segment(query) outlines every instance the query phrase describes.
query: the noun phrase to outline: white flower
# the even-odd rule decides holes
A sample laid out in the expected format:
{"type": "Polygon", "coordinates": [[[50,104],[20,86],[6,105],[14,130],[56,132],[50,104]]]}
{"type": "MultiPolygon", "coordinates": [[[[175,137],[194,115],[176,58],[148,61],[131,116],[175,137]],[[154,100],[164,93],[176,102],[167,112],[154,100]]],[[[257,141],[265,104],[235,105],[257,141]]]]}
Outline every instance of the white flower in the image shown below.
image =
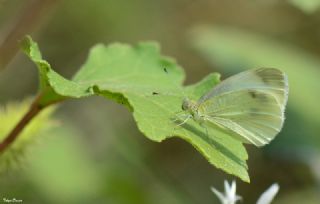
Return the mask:
{"type": "Polygon", "coordinates": [[[273,199],[279,190],[279,186],[276,182],[275,184],[271,185],[259,198],[257,202],[257,204],[270,204],[273,199]]]}
{"type": "MultiPolygon", "coordinates": [[[[225,193],[223,194],[213,187],[211,187],[211,189],[216,195],[218,197],[222,204],[236,204],[236,202],[242,199],[241,196],[237,195],[236,194],[236,185],[235,181],[232,181],[231,185],[226,181],[224,181],[225,193]]],[[[256,204],[270,204],[275,196],[279,190],[279,185],[275,183],[276,184],[271,185],[259,198],[256,204]]]]}
{"type": "Polygon", "coordinates": [[[241,200],[241,197],[237,195],[236,194],[236,184],[233,180],[230,186],[227,181],[224,181],[225,192],[224,194],[220,192],[216,189],[213,187],[211,187],[211,189],[216,195],[220,200],[222,204],[234,204],[239,200],[241,200]]]}

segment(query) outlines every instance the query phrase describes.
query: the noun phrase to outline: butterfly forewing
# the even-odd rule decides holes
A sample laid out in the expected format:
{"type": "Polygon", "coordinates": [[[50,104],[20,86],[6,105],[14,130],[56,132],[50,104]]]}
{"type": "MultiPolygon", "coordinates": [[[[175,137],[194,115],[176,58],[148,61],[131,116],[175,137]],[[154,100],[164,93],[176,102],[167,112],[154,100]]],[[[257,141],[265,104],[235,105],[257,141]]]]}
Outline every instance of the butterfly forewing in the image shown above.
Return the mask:
{"type": "Polygon", "coordinates": [[[287,79],[284,73],[276,69],[270,68],[261,68],[263,69],[250,70],[231,77],[222,82],[207,94],[200,98],[199,103],[199,109],[204,113],[206,121],[227,129],[234,133],[239,138],[244,142],[251,143],[257,146],[261,146],[270,142],[282,128],[284,120],[284,110],[287,99],[288,89],[288,84],[287,79]]]}
{"type": "Polygon", "coordinates": [[[245,71],[231,77],[230,77],[223,81],[206,94],[199,99],[199,104],[215,96],[228,92],[233,92],[239,90],[243,90],[252,89],[267,92],[275,96],[280,106],[285,106],[287,101],[288,93],[288,81],[286,75],[281,71],[277,69],[273,68],[261,68],[257,69],[245,71]]]}

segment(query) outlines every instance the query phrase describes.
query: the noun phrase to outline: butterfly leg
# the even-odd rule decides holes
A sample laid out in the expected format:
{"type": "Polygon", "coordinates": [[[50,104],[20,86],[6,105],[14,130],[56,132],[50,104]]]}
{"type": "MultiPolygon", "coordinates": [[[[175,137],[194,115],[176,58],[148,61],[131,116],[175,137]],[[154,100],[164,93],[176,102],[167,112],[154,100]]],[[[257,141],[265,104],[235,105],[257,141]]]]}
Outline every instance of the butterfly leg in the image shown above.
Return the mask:
{"type": "Polygon", "coordinates": [[[176,112],[175,117],[172,121],[173,122],[181,121],[185,121],[189,116],[189,119],[191,115],[187,113],[186,113],[183,111],[177,113],[176,112]]]}
{"type": "Polygon", "coordinates": [[[180,126],[186,123],[192,116],[190,115],[186,115],[185,113],[186,118],[180,123],[175,126],[180,126]]]}
{"type": "Polygon", "coordinates": [[[183,114],[181,115],[186,118],[182,119],[180,118],[182,117],[177,117],[174,121],[174,122],[184,120],[180,123],[175,125],[174,129],[173,130],[173,134],[171,135],[174,135],[175,130],[180,126],[186,123],[192,116],[188,114],[183,114]]]}
{"type": "MultiPolygon", "coordinates": [[[[179,121],[184,120],[186,119],[184,118],[188,115],[183,112],[185,111],[180,111],[175,113],[175,117],[173,118],[171,118],[171,122],[173,122],[175,124],[179,121]]],[[[173,137],[176,127],[180,125],[175,125],[174,129],[173,130],[172,134],[171,134],[173,137]]]]}
{"type": "MultiPolygon", "coordinates": [[[[171,121],[174,122],[181,121],[181,118],[180,117],[177,117],[171,121]]],[[[181,115],[185,117],[188,115],[184,114],[186,115],[181,115]]],[[[182,120],[184,120],[183,118],[182,120]]]]}

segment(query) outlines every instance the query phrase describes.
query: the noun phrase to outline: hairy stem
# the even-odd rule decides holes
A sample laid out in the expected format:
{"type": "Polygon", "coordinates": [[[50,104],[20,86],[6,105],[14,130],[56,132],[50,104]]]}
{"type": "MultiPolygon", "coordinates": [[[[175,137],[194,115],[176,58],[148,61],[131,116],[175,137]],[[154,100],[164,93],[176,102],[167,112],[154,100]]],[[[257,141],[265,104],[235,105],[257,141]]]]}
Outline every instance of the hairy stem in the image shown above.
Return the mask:
{"type": "Polygon", "coordinates": [[[41,110],[42,110],[46,107],[39,105],[39,100],[41,97],[41,95],[39,95],[34,101],[30,107],[28,111],[17,124],[12,130],[5,138],[0,144],[0,154],[4,152],[15,140],[23,130],[35,116],[39,114],[41,110]]]}

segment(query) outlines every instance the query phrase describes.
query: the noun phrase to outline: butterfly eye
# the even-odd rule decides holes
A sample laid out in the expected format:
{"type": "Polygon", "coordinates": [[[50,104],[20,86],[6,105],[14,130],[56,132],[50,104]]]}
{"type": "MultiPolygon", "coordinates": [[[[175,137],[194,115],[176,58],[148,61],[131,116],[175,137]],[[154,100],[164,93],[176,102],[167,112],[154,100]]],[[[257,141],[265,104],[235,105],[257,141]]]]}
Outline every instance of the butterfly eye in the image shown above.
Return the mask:
{"type": "Polygon", "coordinates": [[[182,108],[181,106],[182,110],[188,110],[189,108],[189,103],[188,99],[184,99],[182,104],[182,108]]]}

